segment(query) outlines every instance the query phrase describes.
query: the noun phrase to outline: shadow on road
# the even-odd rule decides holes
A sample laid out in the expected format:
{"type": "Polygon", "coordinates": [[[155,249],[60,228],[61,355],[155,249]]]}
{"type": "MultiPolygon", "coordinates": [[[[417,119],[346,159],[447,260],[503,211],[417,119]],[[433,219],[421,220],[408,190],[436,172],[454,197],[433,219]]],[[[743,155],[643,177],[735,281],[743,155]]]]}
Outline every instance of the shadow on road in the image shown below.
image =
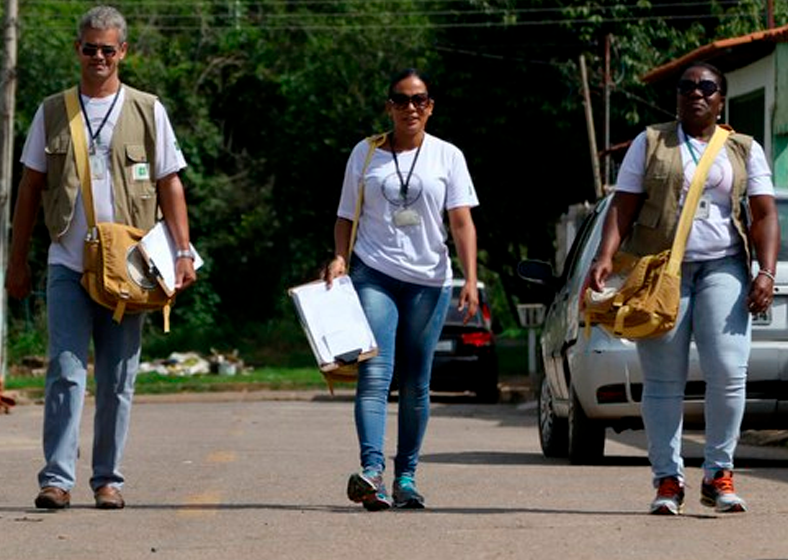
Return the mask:
{"type": "MultiPolygon", "coordinates": [[[[199,504],[179,503],[169,504],[142,504],[128,505],[126,510],[169,511],[176,511],[184,514],[205,512],[238,511],[277,511],[310,512],[359,515],[379,515],[379,513],[367,513],[358,505],[339,506],[335,505],[256,503],[203,503],[199,504]]],[[[385,514],[409,515],[451,514],[458,515],[503,515],[518,514],[567,515],[644,516],[649,515],[641,510],[622,510],[618,511],[545,508],[482,506],[468,507],[446,507],[435,506],[420,510],[390,510],[385,514]]],[[[52,510],[48,511],[25,507],[1,506],[0,513],[21,515],[14,521],[21,522],[41,522],[41,516],[62,515],[62,511],[52,510]],[[27,517],[32,514],[36,517],[27,517]]],[[[95,510],[92,505],[73,504],[70,510],[95,510]]],[[[703,518],[717,518],[714,514],[704,515],[685,514],[684,517],[703,518]]]]}

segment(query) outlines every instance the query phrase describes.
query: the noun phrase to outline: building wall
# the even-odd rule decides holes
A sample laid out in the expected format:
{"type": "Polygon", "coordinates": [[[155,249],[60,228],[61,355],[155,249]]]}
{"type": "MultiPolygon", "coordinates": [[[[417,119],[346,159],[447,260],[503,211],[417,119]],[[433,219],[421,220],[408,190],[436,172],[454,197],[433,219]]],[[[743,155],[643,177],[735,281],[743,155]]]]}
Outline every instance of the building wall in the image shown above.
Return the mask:
{"type": "Polygon", "coordinates": [[[728,86],[727,101],[738,96],[749,94],[763,88],[765,93],[765,107],[766,115],[765,119],[766,129],[764,133],[764,143],[763,147],[768,157],[772,152],[772,116],[774,112],[775,98],[775,55],[771,54],[743,68],[727,73],[728,86]]]}
{"type": "Polygon", "coordinates": [[[727,98],[728,103],[735,97],[749,94],[763,87],[765,97],[764,107],[765,115],[765,124],[763,148],[772,166],[775,188],[788,190],[788,43],[778,43],[773,53],[745,67],[727,74],[729,88],[727,98]]]}
{"type": "Polygon", "coordinates": [[[776,84],[775,93],[777,101],[772,122],[772,130],[774,146],[772,155],[775,187],[788,190],[788,43],[778,43],[775,52],[775,68],[776,84]]]}

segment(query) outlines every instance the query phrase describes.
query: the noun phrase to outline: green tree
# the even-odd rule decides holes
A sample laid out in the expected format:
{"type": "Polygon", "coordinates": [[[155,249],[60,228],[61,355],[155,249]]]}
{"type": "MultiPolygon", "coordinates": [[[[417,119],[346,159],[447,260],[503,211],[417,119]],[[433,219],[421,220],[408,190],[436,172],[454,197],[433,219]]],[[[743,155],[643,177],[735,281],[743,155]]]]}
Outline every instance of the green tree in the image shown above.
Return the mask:
{"type": "MultiPolygon", "coordinates": [[[[332,229],[346,159],[355,142],[390,125],[383,111],[389,75],[411,65],[430,72],[437,104],[430,131],[458,145],[466,154],[482,205],[474,212],[479,232],[480,260],[488,283],[499,286],[510,309],[528,295],[514,273],[517,262],[524,257],[554,259],[554,222],[569,204],[593,199],[594,193],[578,66],[579,55],[586,56],[599,147],[601,143],[604,37],[611,36],[611,143],[627,142],[648,123],[670,118],[675,96],[644,85],[639,78],[652,68],[715,39],[764,28],[765,0],[699,2],[594,0],[352,0],[314,1],[252,0],[121,0],[115,4],[129,20],[131,50],[120,73],[127,84],[159,94],[169,112],[189,165],[184,175],[194,242],[207,260],[197,285],[179,297],[174,309],[173,332],[161,346],[177,346],[187,337],[194,346],[234,342],[254,334],[252,326],[292,314],[285,288],[313,278],[333,247],[332,229]]],[[[16,141],[18,154],[37,106],[43,97],[75,83],[79,67],[72,51],[78,17],[94,3],[81,0],[29,0],[20,4],[20,47],[16,141]]],[[[46,260],[46,233],[36,236],[33,267],[43,279],[46,260]]],[[[777,3],[776,24],[788,20],[785,3],[777,3]]],[[[15,317],[24,317],[27,307],[16,306],[15,317]]]]}

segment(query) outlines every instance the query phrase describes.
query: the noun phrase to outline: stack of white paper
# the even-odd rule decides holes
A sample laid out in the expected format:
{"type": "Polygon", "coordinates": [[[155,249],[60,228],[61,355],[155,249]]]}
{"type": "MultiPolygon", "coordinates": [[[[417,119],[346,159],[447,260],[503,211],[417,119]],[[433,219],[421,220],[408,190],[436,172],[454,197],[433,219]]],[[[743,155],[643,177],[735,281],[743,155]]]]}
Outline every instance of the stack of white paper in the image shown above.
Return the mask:
{"type": "Polygon", "coordinates": [[[363,353],[370,352],[377,347],[375,339],[349,276],[342,276],[333,280],[330,290],[322,280],[295,287],[289,290],[318,363],[321,367],[336,363],[336,357],[349,352],[359,351],[363,353]]]}
{"type": "MultiPolygon", "coordinates": [[[[175,265],[177,248],[164,221],[159,221],[140,241],[139,246],[150,266],[154,267],[163,289],[170,296],[175,293],[175,265]]],[[[189,245],[195,256],[194,265],[195,270],[199,269],[204,262],[192,244],[189,245]]]]}

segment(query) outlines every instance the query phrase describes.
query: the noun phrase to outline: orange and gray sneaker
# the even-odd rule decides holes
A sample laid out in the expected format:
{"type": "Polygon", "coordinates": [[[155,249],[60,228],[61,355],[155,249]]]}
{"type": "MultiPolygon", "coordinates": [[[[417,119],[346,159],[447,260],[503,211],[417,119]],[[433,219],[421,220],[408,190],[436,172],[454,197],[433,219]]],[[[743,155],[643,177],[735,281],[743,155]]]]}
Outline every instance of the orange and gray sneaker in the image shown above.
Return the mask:
{"type": "Polygon", "coordinates": [[[708,507],[714,507],[717,512],[725,513],[744,512],[747,510],[746,502],[735,493],[732,477],[733,473],[728,470],[721,470],[716,472],[713,479],[709,481],[704,478],[701,489],[701,504],[708,507]]]}
{"type": "Polygon", "coordinates": [[[678,515],[683,512],[684,500],[684,487],[680,480],[676,477],[666,477],[659,480],[656,498],[651,502],[650,513],[654,515],[678,515]]]}

